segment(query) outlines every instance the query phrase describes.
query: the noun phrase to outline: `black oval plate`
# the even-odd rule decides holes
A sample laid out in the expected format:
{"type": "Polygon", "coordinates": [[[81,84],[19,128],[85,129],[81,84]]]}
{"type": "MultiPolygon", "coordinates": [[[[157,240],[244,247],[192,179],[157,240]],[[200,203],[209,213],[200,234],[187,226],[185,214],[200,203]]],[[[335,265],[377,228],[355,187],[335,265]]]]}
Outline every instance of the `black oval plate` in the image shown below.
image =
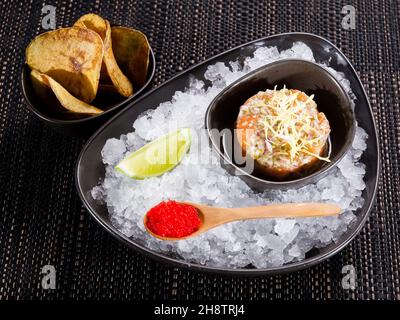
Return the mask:
{"type": "Polygon", "coordinates": [[[185,267],[196,270],[228,274],[247,275],[261,275],[281,273],[295,271],[314,265],[330,257],[345,247],[357,234],[363,226],[374,203],[377,189],[379,166],[379,149],[376,128],[370,105],[363,87],[352,65],[338,48],[323,38],[309,33],[286,33],[272,36],[257,40],[229,50],[189,69],[147,93],[111,119],[90,138],[84,147],[78,159],[76,169],[76,186],[80,197],[86,207],[93,217],[111,234],[126,244],[160,261],[168,262],[181,267],[185,267]],[[339,240],[339,241],[321,249],[314,249],[308,253],[305,260],[284,265],[285,266],[263,269],[238,269],[211,267],[191,263],[150,250],[119,232],[111,223],[106,206],[99,203],[91,197],[90,191],[104,177],[105,171],[101,156],[101,151],[107,139],[114,138],[132,131],[132,125],[135,119],[143,112],[149,109],[156,108],[160,103],[171,100],[174,93],[179,90],[183,90],[189,86],[190,80],[194,77],[204,81],[204,74],[208,66],[217,62],[226,62],[239,60],[252,55],[255,50],[262,46],[277,46],[279,50],[289,49],[297,41],[303,42],[313,50],[315,61],[323,63],[330,60],[329,64],[335,69],[344,73],[346,78],[350,81],[352,90],[356,96],[355,107],[356,118],[361,127],[368,133],[367,148],[362,157],[362,162],[366,164],[366,173],[365,178],[366,188],[363,192],[365,203],[356,213],[357,219],[339,240]]]}

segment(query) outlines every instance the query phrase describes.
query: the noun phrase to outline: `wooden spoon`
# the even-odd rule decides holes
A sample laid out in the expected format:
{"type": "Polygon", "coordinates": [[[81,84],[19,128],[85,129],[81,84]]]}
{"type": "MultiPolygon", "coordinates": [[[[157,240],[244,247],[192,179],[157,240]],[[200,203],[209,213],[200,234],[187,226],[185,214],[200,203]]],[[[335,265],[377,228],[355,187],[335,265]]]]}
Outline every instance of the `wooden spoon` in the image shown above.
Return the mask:
{"type": "Polygon", "coordinates": [[[340,207],[331,204],[319,203],[299,203],[277,204],[272,204],[264,206],[237,208],[226,208],[212,207],[194,203],[182,202],[180,203],[190,205],[196,208],[202,223],[199,229],[193,233],[187,236],[179,238],[166,237],[158,235],[149,230],[147,226],[147,214],[144,218],[144,225],[147,231],[153,236],[163,240],[182,240],[197,236],[217,226],[234,221],[265,218],[287,218],[310,217],[317,217],[338,215],[341,211],[340,207]]]}

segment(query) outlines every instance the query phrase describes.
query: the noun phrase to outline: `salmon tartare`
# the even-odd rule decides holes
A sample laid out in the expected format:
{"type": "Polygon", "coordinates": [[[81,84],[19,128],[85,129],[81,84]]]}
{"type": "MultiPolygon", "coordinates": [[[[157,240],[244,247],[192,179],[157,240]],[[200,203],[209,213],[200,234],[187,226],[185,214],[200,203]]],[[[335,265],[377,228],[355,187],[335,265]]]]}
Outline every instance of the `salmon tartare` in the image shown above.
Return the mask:
{"type": "Polygon", "coordinates": [[[318,111],[316,102],[314,100],[314,95],[309,96],[299,90],[284,88],[280,90],[275,89],[262,91],[251,97],[241,106],[236,125],[238,140],[243,152],[255,160],[256,166],[268,175],[282,180],[290,174],[297,173],[310,168],[320,160],[329,162],[329,158],[324,156],[330,131],[329,123],[324,113],[318,111]]]}

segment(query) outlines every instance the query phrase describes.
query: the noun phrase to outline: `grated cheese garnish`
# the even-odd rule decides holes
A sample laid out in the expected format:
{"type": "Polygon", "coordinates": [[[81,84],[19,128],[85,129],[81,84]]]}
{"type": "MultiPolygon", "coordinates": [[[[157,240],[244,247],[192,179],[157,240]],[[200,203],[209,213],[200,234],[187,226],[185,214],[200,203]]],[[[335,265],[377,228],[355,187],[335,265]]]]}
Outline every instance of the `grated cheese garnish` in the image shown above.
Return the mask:
{"type": "Polygon", "coordinates": [[[263,115],[262,122],[264,129],[266,142],[271,145],[274,151],[274,156],[281,157],[289,157],[293,162],[301,153],[306,154],[327,162],[331,162],[328,157],[323,157],[313,151],[314,148],[319,146],[326,141],[327,134],[326,130],[321,130],[316,107],[314,112],[310,112],[314,105],[313,101],[314,95],[309,96],[304,102],[301,96],[302,92],[295,90],[290,90],[285,87],[278,91],[275,86],[273,91],[272,98],[262,102],[257,102],[257,106],[262,107],[268,106],[268,113],[263,115]]]}

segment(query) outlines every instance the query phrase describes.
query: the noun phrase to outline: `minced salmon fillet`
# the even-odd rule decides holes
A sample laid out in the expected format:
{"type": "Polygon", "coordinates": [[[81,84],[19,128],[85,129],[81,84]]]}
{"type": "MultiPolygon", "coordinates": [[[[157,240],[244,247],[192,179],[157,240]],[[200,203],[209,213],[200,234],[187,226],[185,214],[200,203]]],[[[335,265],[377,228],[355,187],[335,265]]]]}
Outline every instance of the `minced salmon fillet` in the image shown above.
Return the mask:
{"type": "Polygon", "coordinates": [[[281,178],[309,167],[320,160],[329,161],[329,159],[322,156],[330,133],[329,123],[323,112],[318,111],[317,106],[313,98],[298,90],[285,88],[280,90],[268,90],[258,93],[250,98],[242,105],[236,122],[237,136],[243,152],[251,156],[266,173],[276,177],[281,178]]]}

